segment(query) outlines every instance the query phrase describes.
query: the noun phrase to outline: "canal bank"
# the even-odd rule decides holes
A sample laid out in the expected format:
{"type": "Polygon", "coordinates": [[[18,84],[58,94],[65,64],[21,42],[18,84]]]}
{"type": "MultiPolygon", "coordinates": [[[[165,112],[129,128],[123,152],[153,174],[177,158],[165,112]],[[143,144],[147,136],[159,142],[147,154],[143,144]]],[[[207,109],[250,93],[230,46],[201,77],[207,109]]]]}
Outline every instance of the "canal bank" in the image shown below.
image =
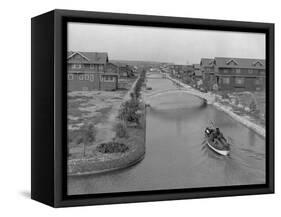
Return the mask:
{"type": "MultiPolygon", "coordinates": [[[[266,133],[264,127],[253,122],[246,116],[242,116],[238,115],[234,112],[230,106],[226,106],[214,100],[214,101],[209,104],[211,104],[219,110],[224,112],[232,118],[250,129],[254,131],[261,136],[265,138],[266,133]]],[[[166,75],[167,78],[181,86],[189,90],[192,89],[194,88],[176,79],[170,77],[170,75],[166,75]]],[[[213,95],[213,99],[215,99],[217,95],[209,93],[209,95],[213,95]]]]}

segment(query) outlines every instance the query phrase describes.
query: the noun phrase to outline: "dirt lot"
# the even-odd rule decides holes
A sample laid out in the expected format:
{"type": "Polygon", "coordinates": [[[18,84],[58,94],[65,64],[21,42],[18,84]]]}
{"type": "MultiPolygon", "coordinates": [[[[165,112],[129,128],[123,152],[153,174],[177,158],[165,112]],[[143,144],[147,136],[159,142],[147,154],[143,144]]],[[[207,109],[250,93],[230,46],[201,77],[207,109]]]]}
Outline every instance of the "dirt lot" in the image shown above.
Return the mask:
{"type": "Polygon", "coordinates": [[[78,158],[82,157],[84,148],[83,144],[79,142],[81,132],[81,128],[86,125],[93,124],[97,130],[96,138],[94,143],[86,148],[86,156],[90,155],[91,151],[95,145],[106,140],[110,140],[114,136],[114,132],[110,129],[112,126],[112,119],[111,115],[118,111],[123,98],[127,91],[123,90],[121,91],[113,91],[115,92],[107,91],[84,91],[70,92],[68,95],[68,134],[69,148],[70,158],[78,158]]]}
{"type": "Polygon", "coordinates": [[[98,144],[102,142],[111,140],[115,136],[115,132],[113,132],[112,127],[115,118],[117,114],[124,97],[130,88],[132,84],[135,80],[135,79],[128,79],[126,85],[121,89],[114,91],[73,91],[68,93],[68,137],[69,159],[85,157],[83,155],[84,146],[81,142],[81,131],[83,127],[90,124],[94,125],[97,130],[96,135],[95,142],[94,142],[86,147],[86,157],[92,156],[92,149],[98,144]]]}

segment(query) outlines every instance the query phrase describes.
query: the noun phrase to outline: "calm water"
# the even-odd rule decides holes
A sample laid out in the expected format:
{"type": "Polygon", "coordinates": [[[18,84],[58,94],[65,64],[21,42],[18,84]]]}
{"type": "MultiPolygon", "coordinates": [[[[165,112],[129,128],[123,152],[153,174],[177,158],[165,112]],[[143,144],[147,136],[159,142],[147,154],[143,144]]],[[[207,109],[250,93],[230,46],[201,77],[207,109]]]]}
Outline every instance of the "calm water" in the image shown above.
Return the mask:
{"type": "MultiPolygon", "coordinates": [[[[260,184],[265,183],[265,140],[252,131],[233,120],[223,112],[216,110],[212,105],[203,105],[201,100],[185,93],[181,94],[174,94],[170,93],[153,98],[153,102],[147,110],[146,151],[145,158],[139,163],[132,167],[117,171],[97,175],[93,175],[78,177],[70,177],[68,183],[68,190],[69,194],[83,194],[115,192],[186,188],[216,186],[220,186],[254,184],[260,184]],[[205,145],[203,132],[206,126],[209,125],[210,121],[214,121],[231,143],[231,151],[229,157],[220,156],[213,152],[205,145]]],[[[148,79],[147,86],[153,87],[152,91],[165,89],[174,87],[173,83],[167,79],[148,79]]]]}

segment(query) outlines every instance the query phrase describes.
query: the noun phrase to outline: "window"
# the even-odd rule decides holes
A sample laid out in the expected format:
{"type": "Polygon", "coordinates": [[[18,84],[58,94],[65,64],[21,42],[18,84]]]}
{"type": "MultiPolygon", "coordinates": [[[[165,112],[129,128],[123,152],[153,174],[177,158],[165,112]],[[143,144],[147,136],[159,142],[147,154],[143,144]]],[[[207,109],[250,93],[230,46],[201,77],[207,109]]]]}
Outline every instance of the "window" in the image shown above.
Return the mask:
{"type": "Polygon", "coordinates": [[[265,70],[260,70],[260,74],[263,75],[265,75],[265,70]]]}
{"type": "Polygon", "coordinates": [[[92,73],[90,76],[90,79],[89,79],[91,82],[94,81],[94,75],[92,73]]]}
{"type": "Polygon", "coordinates": [[[81,69],[82,67],[82,65],[80,64],[73,64],[72,67],[74,69],[81,69]]]}
{"type": "Polygon", "coordinates": [[[223,71],[224,73],[228,73],[228,69],[224,69],[223,71]]]}
{"type": "Polygon", "coordinates": [[[239,74],[241,73],[241,70],[240,69],[236,69],[236,73],[239,74]]]}
{"type": "Polygon", "coordinates": [[[91,64],[90,67],[90,69],[93,69],[94,71],[98,71],[98,65],[96,64],[91,64]]]}
{"type": "Polygon", "coordinates": [[[252,74],[253,73],[253,69],[249,69],[248,72],[250,74],[252,74]]]}
{"type": "Polygon", "coordinates": [[[111,82],[115,80],[114,77],[115,76],[104,76],[103,79],[105,81],[111,82]]]}
{"type": "Polygon", "coordinates": [[[90,78],[89,74],[85,74],[84,78],[86,79],[84,80],[89,80],[90,78]]]}
{"type": "Polygon", "coordinates": [[[78,78],[80,80],[84,80],[84,75],[82,74],[83,75],[79,75],[78,78]]]}
{"type": "Polygon", "coordinates": [[[99,65],[99,70],[100,72],[103,71],[103,65],[99,65]]]}
{"type": "Polygon", "coordinates": [[[230,84],[230,78],[229,77],[225,77],[223,78],[222,79],[222,83],[225,84],[230,84]]]}
{"type": "Polygon", "coordinates": [[[257,85],[262,85],[263,83],[263,78],[256,78],[255,83],[257,85]]]}
{"type": "Polygon", "coordinates": [[[73,80],[74,77],[73,74],[68,74],[68,80],[73,80]]]}
{"type": "Polygon", "coordinates": [[[244,83],[244,78],[238,77],[239,78],[235,78],[235,84],[239,85],[243,85],[244,83]]]}

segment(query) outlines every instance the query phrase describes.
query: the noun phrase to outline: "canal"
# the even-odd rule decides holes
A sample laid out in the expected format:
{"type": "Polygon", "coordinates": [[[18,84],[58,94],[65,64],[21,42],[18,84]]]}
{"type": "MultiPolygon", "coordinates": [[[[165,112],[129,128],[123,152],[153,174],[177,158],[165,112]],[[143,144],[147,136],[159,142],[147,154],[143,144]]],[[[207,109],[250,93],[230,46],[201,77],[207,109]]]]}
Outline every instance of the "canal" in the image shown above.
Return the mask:
{"type": "MultiPolygon", "coordinates": [[[[144,159],[139,163],[131,167],[122,170],[96,175],[92,175],[77,177],[69,177],[68,182],[68,192],[70,195],[77,194],[82,194],[152,190],[220,186],[259,184],[265,183],[265,140],[253,131],[245,127],[211,105],[202,104],[202,100],[186,93],[166,93],[154,98],[151,107],[147,108],[146,141],[146,153],[144,159]],[[228,157],[220,156],[215,153],[206,146],[204,138],[204,128],[209,125],[212,120],[222,131],[225,136],[231,143],[231,151],[228,157]]],[[[148,78],[147,85],[154,91],[169,89],[175,87],[173,83],[169,80],[164,78],[148,78]]]]}

